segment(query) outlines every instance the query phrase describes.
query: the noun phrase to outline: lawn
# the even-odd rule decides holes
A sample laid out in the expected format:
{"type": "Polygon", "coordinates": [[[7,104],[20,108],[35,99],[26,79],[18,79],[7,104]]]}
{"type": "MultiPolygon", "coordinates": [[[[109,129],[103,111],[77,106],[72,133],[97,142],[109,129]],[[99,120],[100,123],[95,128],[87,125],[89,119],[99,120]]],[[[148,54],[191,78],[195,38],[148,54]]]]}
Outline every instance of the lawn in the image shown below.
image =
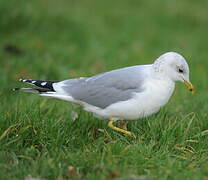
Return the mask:
{"type": "Polygon", "coordinates": [[[199,1],[191,0],[166,0],[130,0],[126,1],[110,0],[101,1],[95,0],[78,1],[72,0],[36,0],[32,1],[20,0],[1,1],[0,0],[0,80],[1,84],[0,95],[1,100],[0,111],[0,180],[18,180],[31,179],[31,177],[50,180],[81,179],[85,180],[92,179],[146,180],[153,179],[208,179],[208,69],[207,51],[208,43],[208,17],[207,13],[208,1],[204,0],[199,1]],[[176,83],[176,91],[168,104],[158,113],[150,117],[130,122],[127,127],[136,135],[135,139],[113,131],[107,127],[107,121],[99,120],[84,111],[80,108],[63,101],[43,98],[32,94],[13,92],[11,88],[23,86],[18,80],[20,77],[47,80],[60,80],[82,76],[89,76],[99,73],[131,65],[152,63],[158,56],[167,51],[175,51],[184,55],[190,67],[190,78],[196,89],[196,94],[192,96],[182,83],[176,83]],[[78,113],[78,118],[73,121],[73,114],[78,113]]]}

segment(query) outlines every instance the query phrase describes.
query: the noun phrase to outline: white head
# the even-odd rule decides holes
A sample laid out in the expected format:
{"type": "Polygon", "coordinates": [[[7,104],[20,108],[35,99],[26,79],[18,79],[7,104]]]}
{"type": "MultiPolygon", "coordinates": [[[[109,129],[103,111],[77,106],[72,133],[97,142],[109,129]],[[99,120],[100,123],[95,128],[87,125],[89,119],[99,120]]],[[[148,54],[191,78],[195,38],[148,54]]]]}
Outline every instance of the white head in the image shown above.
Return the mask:
{"type": "Polygon", "coordinates": [[[181,55],[177,53],[173,52],[167,52],[159,57],[154,63],[153,66],[156,73],[162,77],[167,78],[175,82],[175,81],[179,81],[184,82],[187,87],[190,91],[194,92],[194,90],[193,86],[190,82],[189,77],[189,68],[187,63],[184,57],[181,55]]]}

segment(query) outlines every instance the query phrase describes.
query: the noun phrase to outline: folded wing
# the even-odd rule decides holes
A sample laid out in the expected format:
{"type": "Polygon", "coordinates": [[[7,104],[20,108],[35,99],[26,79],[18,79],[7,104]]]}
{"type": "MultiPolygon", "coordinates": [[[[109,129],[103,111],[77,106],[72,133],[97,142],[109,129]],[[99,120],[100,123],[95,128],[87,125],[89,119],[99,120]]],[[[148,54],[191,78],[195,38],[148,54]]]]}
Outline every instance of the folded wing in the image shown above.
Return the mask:
{"type": "Polygon", "coordinates": [[[88,78],[71,79],[63,81],[58,83],[54,83],[53,86],[56,92],[59,93],[59,92],[66,96],[71,96],[74,100],[87,103],[94,106],[101,108],[105,108],[110,105],[120,101],[125,101],[132,98],[133,94],[144,91],[142,86],[145,78],[146,78],[144,72],[143,74],[141,66],[132,66],[134,67],[125,68],[112,71],[104,73],[88,78]]]}

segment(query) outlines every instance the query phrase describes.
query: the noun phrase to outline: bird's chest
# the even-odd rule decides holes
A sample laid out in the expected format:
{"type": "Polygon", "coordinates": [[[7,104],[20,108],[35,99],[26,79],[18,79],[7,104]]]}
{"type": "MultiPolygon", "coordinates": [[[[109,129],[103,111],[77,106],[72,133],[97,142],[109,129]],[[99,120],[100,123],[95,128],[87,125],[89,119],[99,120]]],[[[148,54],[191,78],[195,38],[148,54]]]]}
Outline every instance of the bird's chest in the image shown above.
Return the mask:
{"type": "Polygon", "coordinates": [[[174,90],[175,86],[174,82],[157,80],[152,80],[145,84],[145,89],[143,93],[137,94],[136,95],[137,104],[138,112],[141,112],[140,117],[151,115],[151,114],[156,112],[163,106],[168,102],[174,90]]]}

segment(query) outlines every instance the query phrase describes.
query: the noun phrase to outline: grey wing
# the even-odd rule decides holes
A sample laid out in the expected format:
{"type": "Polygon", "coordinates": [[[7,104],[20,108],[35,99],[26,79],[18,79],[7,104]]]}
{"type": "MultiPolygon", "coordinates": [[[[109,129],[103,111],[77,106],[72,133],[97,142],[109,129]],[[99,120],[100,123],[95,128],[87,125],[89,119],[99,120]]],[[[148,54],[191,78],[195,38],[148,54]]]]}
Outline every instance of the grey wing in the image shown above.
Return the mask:
{"type": "Polygon", "coordinates": [[[110,105],[117,102],[121,101],[125,101],[131,98],[135,92],[139,92],[143,91],[142,85],[145,78],[143,73],[139,70],[140,68],[134,66],[130,68],[126,68],[108,72],[94,76],[89,78],[85,78],[73,79],[62,81],[63,85],[62,87],[65,92],[66,93],[71,96],[76,100],[82,101],[94,106],[101,108],[105,108],[110,105]]]}

